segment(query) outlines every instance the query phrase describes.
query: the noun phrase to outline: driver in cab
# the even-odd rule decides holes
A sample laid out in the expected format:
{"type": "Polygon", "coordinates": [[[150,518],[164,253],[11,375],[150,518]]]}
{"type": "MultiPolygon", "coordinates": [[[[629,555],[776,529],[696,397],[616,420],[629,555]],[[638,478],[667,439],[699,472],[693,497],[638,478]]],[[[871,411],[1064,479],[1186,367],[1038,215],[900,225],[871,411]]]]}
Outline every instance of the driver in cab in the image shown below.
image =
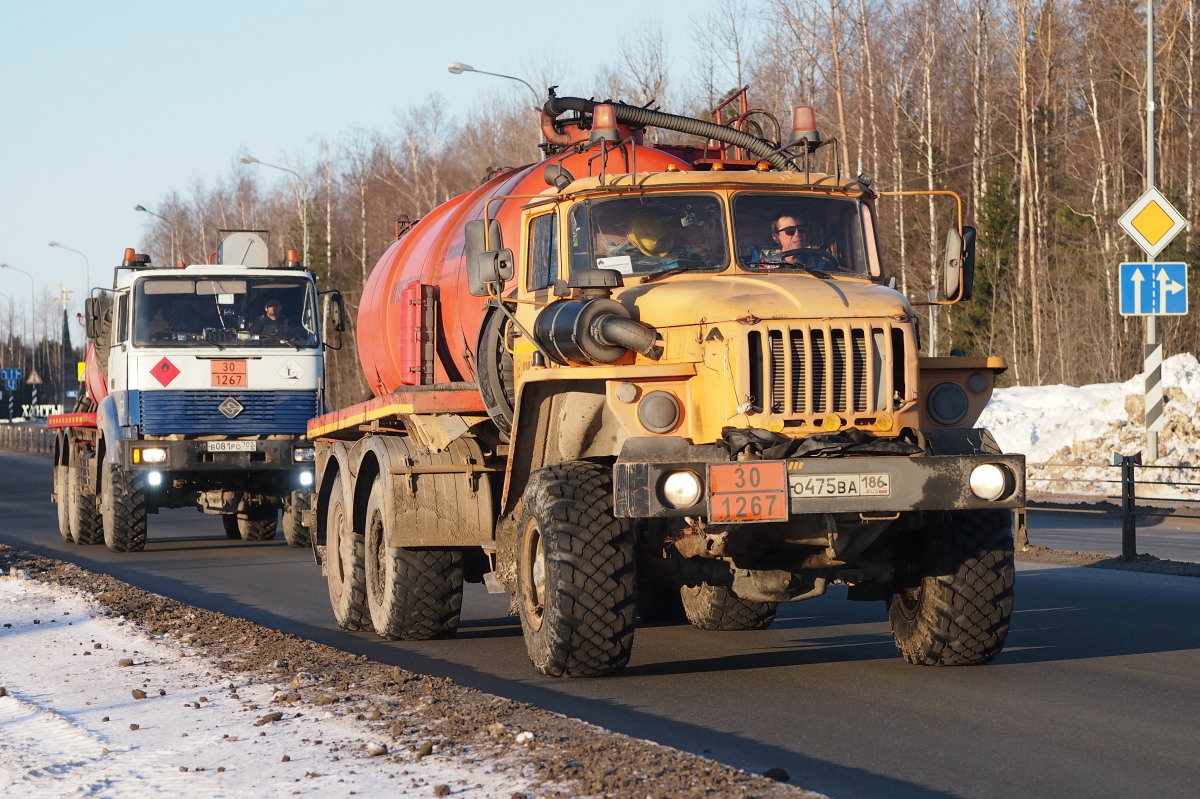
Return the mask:
{"type": "Polygon", "coordinates": [[[814,246],[810,241],[808,225],[797,216],[789,212],[784,212],[773,219],[770,226],[772,238],[781,253],[780,261],[787,263],[797,263],[800,255],[795,250],[809,249],[814,246]]]}

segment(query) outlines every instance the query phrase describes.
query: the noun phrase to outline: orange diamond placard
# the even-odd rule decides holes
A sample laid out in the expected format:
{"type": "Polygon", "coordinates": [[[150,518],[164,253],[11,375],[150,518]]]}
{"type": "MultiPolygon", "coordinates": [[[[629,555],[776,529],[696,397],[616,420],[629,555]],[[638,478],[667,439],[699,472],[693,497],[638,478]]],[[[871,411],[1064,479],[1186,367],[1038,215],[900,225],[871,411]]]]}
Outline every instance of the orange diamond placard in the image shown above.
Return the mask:
{"type": "Polygon", "coordinates": [[[1118,220],[1120,225],[1150,258],[1155,258],[1188,223],[1157,189],[1152,187],[1139,198],[1118,220]]]}
{"type": "Polygon", "coordinates": [[[165,387],[171,383],[181,372],[176,366],[164,356],[151,370],[151,374],[159,383],[165,387]]]}

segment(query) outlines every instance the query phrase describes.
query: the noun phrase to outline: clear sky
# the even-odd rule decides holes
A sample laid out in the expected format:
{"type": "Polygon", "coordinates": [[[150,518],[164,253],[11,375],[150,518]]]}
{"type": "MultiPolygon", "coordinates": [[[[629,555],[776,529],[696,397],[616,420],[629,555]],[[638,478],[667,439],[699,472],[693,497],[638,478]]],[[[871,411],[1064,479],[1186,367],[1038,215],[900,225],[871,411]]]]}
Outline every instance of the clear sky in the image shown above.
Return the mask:
{"type": "MultiPolygon", "coordinates": [[[[548,65],[562,65],[561,94],[581,94],[602,65],[615,65],[619,37],[647,23],[659,22],[667,43],[667,60],[680,82],[693,65],[692,20],[704,18],[719,0],[607,0],[603,3],[551,4],[531,1],[285,0],[0,0],[0,261],[32,274],[38,306],[64,282],[73,293],[70,308],[80,310],[86,282],[107,286],[126,246],[139,248],[154,218],[132,209],[138,203],[153,211],[166,194],[229,175],[243,152],[280,165],[299,163],[321,137],[334,142],[354,128],[391,131],[398,113],[413,107],[436,91],[453,117],[463,119],[473,103],[500,92],[516,98],[529,91],[513,82],[477,74],[452,75],[445,67],[453,60],[535,82],[548,65]],[[87,259],[66,249],[48,247],[51,240],[84,253],[87,259]]],[[[22,314],[30,302],[30,279],[11,269],[0,269],[0,309],[12,298],[22,314]]],[[[267,172],[259,180],[287,180],[287,174],[259,167],[239,167],[267,172]]]]}

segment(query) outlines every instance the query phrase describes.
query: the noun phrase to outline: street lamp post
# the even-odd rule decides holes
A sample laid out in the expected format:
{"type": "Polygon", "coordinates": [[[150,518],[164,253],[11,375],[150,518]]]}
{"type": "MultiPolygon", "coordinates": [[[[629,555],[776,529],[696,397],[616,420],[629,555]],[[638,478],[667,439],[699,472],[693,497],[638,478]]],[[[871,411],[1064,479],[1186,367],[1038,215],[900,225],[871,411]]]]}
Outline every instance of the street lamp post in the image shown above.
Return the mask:
{"type": "MultiPolygon", "coordinates": [[[[11,269],[25,275],[30,281],[31,288],[30,323],[30,328],[26,334],[30,351],[30,366],[31,372],[36,370],[36,347],[33,342],[31,332],[34,322],[33,318],[35,303],[35,285],[33,276],[27,271],[10,265],[6,263],[0,263],[0,269],[11,269]]],[[[32,405],[37,404],[37,388],[36,384],[32,384],[32,405]]]]}
{"type": "Polygon", "coordinates": [[[303,264],[309,267],[309,238],[308,215],[307,211],[309,202],[307,182],[300,174],[291,169],[284,167],[264,162],[248,154],[240,156],[240,161],[245,164],[256,164],[284,171],[294,176],[297,180],[300,216],[302,227],[303,264]]]}
{"type": "Polygon", "coordinates": [[[50,241],[47,246],[63,249],[80,255],[85,261],[85,277],[86,281],[85,292],[85,298],[90,295],[91,290],[90,271],[90,261],[84,252],[66,246],[56,241],[50,241]]]}
{"type": "Polygon", "coordinates": [[[172,268],[177,265],[176,256],[176,237],[175,226],[168,220],[164,217],[146,208],[140,204],[136,204],[132,209],[139,212],[144,212],[161,220],[167,225],[170,233],[171,249],[171,264],[172,268]]]}
{"type": "Polygon", "coordinates": [[[453,61],[448,66],[448,71],[453,74],[461,74],[465,72],[470,72],[492,76],[510,80],[521,83],[529,89],[533,95],[534,101],[534,110],[539,112],[538,125],[541,145],[546,143],[545,133],[542,129],[540,113],[540,96],[533,86],[526,81],[518,77],[477,69],[461,62],[453,61]]]}

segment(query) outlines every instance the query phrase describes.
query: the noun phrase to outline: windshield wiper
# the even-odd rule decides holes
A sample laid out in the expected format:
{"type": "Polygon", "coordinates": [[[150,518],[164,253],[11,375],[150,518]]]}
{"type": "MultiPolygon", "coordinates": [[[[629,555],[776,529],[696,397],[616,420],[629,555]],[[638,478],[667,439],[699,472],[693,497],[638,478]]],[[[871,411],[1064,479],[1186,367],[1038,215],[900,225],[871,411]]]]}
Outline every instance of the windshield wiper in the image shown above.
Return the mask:
{"type": "Polygon", "coordinates": [[[788,267],[790,271],[798,271],[811,276],[826,280],[834,278],[830,273],[822,270],[815,270],[802,264],[794,262],[776,261],[755,261],[750,263],[751,266],[761,266],[788,267]]]}
{"type": "Polygon", "coordinates": [[[639,282],[643,284],[684,272],[695,270],[707,270],[712,268],[710,266],[695,264],[691,264],[683,265],[679,265],[646,275],[642,277],[639,282]]]}

